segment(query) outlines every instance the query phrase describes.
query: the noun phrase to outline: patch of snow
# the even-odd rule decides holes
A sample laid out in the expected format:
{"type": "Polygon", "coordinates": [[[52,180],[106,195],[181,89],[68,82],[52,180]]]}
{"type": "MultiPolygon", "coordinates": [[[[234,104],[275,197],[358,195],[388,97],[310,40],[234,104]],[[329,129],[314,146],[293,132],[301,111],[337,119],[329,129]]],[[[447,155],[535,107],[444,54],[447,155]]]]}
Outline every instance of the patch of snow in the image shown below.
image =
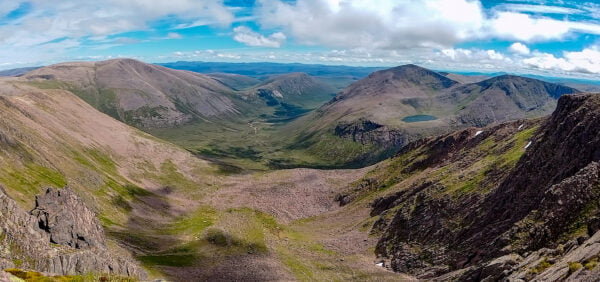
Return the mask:
{"type": "Polygon", "coordinates": [[[524,126],[524,124],[521,124],[518,128],[517,130],[521,130],[524,126]]]}
{"type": "Polygon", "coordinates": [[[274,96],[279,98],[283,98],[283,96],[278,90],[274,90],[273,93],[274,96]]]}
{"type": "Polygon", "coordinates": [[[527,149],[532,143],[530,140],[528,143],[524,148],[525,149],[527,149]]]}
{"type": "Polygon", "coordinates": [[[477,131],[474,136],[477,136],[481,134],[482,133],[484,132],[482,131],[477,131]]]}
{"type": "Polygon", "coordinates": [[[384,267],[384,263],[382,262],[378,262],[380,263],[376,263],[375,265],[380,267],[384,267]]]}

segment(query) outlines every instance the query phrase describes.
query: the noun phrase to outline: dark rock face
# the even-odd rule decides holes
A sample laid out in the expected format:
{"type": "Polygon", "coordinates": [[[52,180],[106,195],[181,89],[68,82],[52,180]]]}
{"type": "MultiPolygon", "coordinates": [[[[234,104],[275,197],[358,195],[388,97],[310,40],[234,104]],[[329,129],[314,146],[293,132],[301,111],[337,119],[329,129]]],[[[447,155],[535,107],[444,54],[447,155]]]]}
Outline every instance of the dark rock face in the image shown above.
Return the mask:
{"type": "Polygon", "coordinates": [[[46,190],[45,194],[36,196],[36,206],[30,213],[37,218],[39,227],[49,234],[51,243],[68,246],[79,249],[94,247],[106,247],[103,230],[96,217],[94,212],[87,208],[78,196],[69,188],[59,189],[54,189],[50,188],[46,190]]]}
{"type": "Polygon", "coordinates": [[[0,269],[16,267],[58,275],[71,275],[89,273],[113,274],[143,279],[147,277],[146,272],[136,264],[134,260],[121,252],[116,253],[105,244],[105,238],[100,225],[93,212],[69,189],[48,189],[46,193],[37,197],[36,207],[30,214],[21,208],[4,191],[0,186],[0,269]],[[18,261],[20,265],[14,265],[18,261]]]}
{"type": "MultiPolygon", "coordinates": [[[[424,183],[374,201],[372,215],[380,215],[391,220],[379,220],[373,228],[383,232],[376,251],[380,256],[389,258],[394,270],[412,273],[424,278],[452,271],[459,273],[461,269],[469,269],[460,276],[460,280],[496,281],[510,276],[516,279],[533,279],[539,274],[543,281],[553,281],[569,275],[588,278],[591,272],[572,274],[566,262],[588,263],[591,259],[600,255],[597,245],[585,245],[585,241],[592,236],[598,240],[600,224],[600,164],[600,95],[578,94],[562,96],[553,115],[544,121],[532,139],[529,147],[513,168],[507,171],[493,171],[497,175],[485,194],[466,194],[460,197],[444,197],[434,191],[441,189],[430,183],[424,183]],[[562,266],[554,269],[552,273],[540,274],[544,269],[537,267],[544,258],[552,258],[548,265],[563,261],[562,266]],[[579,244],[582,251],[576,253],[572,252],[579,244]],[[386,215],[394,208],[393,216],[386,215]]],[[[425,168],[435,163],[458,160],[468,147],[458,132],[450,136],[427,143],[427,156],[418,167],[425,168]]],[[[410,150],[422,144],[416,144],[403,151],[410,150]]]]}
{"type": "Polygon", "coordinates": [[[336,126],[334,130],[335,135],[345,139],[348,139],[363,145],[376,145],[387,148],[395,148],[397,150],[405,145],[410,141],[418,137],[413,137],[409,138],[408,134],[400,130],[393,130],[369,120],[361,119],[354,122],[348,123],[341,123],[336,126]]]}

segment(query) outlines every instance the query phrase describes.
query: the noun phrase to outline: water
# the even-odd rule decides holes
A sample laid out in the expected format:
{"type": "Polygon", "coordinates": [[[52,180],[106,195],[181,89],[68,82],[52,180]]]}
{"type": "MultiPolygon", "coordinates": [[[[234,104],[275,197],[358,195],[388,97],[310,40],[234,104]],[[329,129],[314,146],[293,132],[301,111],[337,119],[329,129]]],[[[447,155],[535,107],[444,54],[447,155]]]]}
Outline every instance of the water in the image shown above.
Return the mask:
{"type": "Polygon", "coordinates": [[[415,122],[419,122],[435,120],[437,119],[437,117],[430,115],[426,115],[420,114],[422,115],[418,115],[408,116],[402,119],[402,121],[410,123],[415,122]]]}

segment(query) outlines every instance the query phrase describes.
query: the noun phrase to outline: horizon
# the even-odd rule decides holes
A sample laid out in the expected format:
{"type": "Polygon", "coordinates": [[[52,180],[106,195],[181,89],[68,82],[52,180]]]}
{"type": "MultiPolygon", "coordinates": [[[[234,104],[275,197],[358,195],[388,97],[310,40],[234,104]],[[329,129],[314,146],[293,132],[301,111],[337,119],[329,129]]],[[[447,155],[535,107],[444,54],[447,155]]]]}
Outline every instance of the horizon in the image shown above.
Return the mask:
{"type": "MultiPolygon", "coordinates": [[[[122,57],[120,58],[113,58],[102,61],[126,59],[131,59],[140,61],[148,64],[161,65],[179,63],[195,63],[218,64],[269,64],[290,65],[321,66],[347,68],[358,68],[373,69],[373,71],[382,70],[407,65],[414,65],[432,70],[440,73],[445,72],[468,76],[473,76],[484,75],[492,77],[504,75],[513,75],[527,77],[542,80],[546,79],[549,82],[555,83],[562,80],[570,82],[596,85],[600,85],[600,77],[595,79],[591,78],[584,78],[564,76],[555,76],[551,74],[541,74],[505,71],[482,71],[462,70],[442,69],[430,68],[414,63],[409,63],[398,65],[376,66],[347,65],[341,64],[308,63],[296,62],[287,63],[279,62],[259,61],[261,62],[238,62],[216,61],[182,61],[160,62],[147,62],[133,58],[122,57]]],[[[50,65],[29,66],[14,68],[0,69],[0,72],[15,70],[26,68],[40,68],[50,66],[55,64],[50,65]]],[[[98,62],[98,60],[74,60],[73,61],[69,61],[54,63],[56,64],[84,62],[98,62]]]]}
{"type": "Polygon", "coordinates": [[[132,1],[106,0],[84,5],[68,0],[50,4],[38,1],[17,0],[0,5],[0,51],[0,69],[10,69],[46,65],[69,61],[94,61],[128,57],[151,63],[162,63],[180,61],[196,61],[242,63],[262,62],[337,65],[364,67],[390,67],[411,63],[432,69],[456,72],[509,73],[596,80],[600,74],[600,5],[589,1],[525,1],[423,0],[404,3],[388,0],[373,2],[358,0],[247,0],[201,1],[175,0],[167,4],[132,1]]]}

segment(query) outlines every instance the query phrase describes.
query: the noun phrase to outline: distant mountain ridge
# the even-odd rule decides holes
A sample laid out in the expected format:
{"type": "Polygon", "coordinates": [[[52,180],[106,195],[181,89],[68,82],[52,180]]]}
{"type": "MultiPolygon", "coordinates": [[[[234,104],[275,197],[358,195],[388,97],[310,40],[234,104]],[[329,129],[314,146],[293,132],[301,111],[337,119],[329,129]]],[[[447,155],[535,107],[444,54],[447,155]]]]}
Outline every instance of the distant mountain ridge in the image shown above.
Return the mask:
{"type": "Polygon", "coordinates": [[[174,70],[129,59],[119,59],[107,61],[88,63],[64,63],[41,68],[28,73],[23,77],[43,87],[64,87],[71,90],[96,108],[122,121],[141,127],[155,127],[170,126],[185,123],[195,118],[210,118],[215,116],[239,113],[239,106],[234,102],[235,98],[232,90],[206,75],[190,72],[174,70]]]}
{"type": "MultiPolygon", "coordinates": [[[[335,137],[340,125],[359,124],[366,121],[378,125],[377,129],[360,132],[355,131],[349,140],[380,140],[375,143],[364,145],[362,149],[352,149],[353,153],[343,152],[335,153],[347,156],[353,154],[358,162],[378,160],[396,151],[407,143],[423,137],[446,133],[463,127],[476,126],[481,127],[494,123],[525,118],[540,117],[551,113],[556,106],[556,101],[561,95],[581,92],[573,88],[529,78],[510,75],[504,75],[472,83],[461,83],[439,73],[414,65],[405,65],[385,70],[377,71],[349,86],[329,102],[311,114],[294,122],[290,127],[302,128],[301,133],[297,135],[297,142],[309,150],[325,147],[335,152],[334,145],[324,145],[339,143],[340,139],[335,137]]],[[[337,137],[348,139],[346,135],[337,137]]]]}

